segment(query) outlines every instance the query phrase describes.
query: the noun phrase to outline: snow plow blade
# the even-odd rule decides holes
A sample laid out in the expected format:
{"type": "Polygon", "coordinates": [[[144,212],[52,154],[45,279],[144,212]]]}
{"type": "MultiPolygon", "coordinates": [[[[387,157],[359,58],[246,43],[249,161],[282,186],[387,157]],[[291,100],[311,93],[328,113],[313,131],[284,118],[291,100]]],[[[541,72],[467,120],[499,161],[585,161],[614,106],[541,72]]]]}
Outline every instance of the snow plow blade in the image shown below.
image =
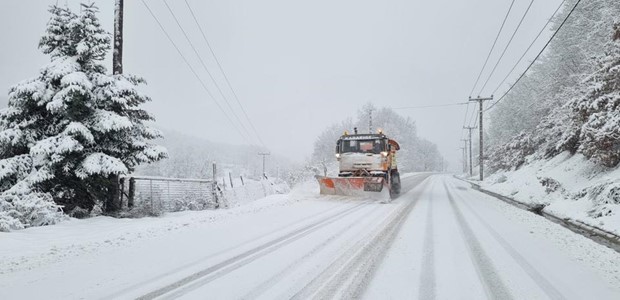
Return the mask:
{"type": "Polygon", "coordinates": [[[385,201],[390,201],[390,193],[387,181],[381,177],[332,177],[316,176],[320,187],[320,194],[329,195],[350,196],[368,198],[385,201]]]}

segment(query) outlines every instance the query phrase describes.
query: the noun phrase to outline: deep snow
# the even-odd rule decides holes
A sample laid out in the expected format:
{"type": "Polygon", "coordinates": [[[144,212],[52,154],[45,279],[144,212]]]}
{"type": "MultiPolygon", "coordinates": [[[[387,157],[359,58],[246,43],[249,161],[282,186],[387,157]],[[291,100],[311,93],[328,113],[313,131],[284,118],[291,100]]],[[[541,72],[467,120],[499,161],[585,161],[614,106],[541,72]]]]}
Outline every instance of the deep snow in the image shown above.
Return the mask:
{"type": "Polygon", "coordinates": [[[423,296],[479,298],[489,295],[505,295],[515,298],[538,298],[558,294],[569,299],[589,297],[600,299],[617,299],[620,291],[620,254],[551,222],[470,189],[467,184],[446,176],[423,175],[404,176],[403,183],[416,187],[390,204],[381,204],[360,199],[319,196],[316,184],[310,182],[286,195],[275,195],[226,210],[171,213],[159,218],[115,219],[100,217],[84,220],[73,220],[53,226],[26,229],[0,235],[0,299],[39,298],[43,290],[48,299],[73,299],[78,298],[131,299],[163,289],[162,298],[179,297],[190,299],[268,298],[306,296],[328,297],[361,294],[367,298],[419,298],[423,296]]]}
{"type": "Polygon", "coordinates": [[[581,154],[572,155],[566,152],[549,160],[534,160],[513,171],[501,171],[489,176],[481,183],[481,187],[513,198],[521,202],[547,205],[544,210],[563,218],[569,218],[616,233],[620,235],[620,168],[612,169],[602,168],[590,162],[581,154]],[[557,190],[549,189],[540,182],[550,178],[560,184],[553,187],[557,190]]]}

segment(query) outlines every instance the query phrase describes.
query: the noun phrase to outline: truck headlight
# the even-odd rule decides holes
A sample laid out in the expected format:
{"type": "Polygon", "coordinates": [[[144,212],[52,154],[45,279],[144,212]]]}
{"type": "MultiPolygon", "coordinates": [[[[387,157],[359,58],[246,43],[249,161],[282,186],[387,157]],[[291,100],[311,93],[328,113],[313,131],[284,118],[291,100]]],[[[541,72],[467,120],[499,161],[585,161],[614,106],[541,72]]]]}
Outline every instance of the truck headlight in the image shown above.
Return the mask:
{"type": "Polygon", "coordinates": [[[335,156],[338,160],[340,158],[340,154],[338,153],[336,153],[335,156]]]}

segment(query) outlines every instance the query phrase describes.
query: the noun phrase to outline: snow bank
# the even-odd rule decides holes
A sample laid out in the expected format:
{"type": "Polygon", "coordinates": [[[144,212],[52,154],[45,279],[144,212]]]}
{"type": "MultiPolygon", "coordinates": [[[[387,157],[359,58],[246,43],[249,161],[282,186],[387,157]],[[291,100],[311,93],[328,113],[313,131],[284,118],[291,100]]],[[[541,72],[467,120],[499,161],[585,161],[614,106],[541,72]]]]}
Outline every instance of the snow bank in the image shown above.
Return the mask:
{"type": "Polygon", "coordinates": [[[268,179],[258,180],[244,179],[243,184],[240,178],[238,179],[233,179],[233,188],[230,187],[230,181],[222,184],[225,201],[227,202],[228,206],[240,206],[265,197],[276,194],[287,194],[290,190],[288,184],[282,180],[278,179],[268,179]]]}
{"type": "MultiPolygon", "coordinates": [[[[185,211],[166,214],[160,217],[130,218],[116,218],[101,216],[84,219],[68,218],[55,226],[34,227],[12,232],[0,232],[0,274],[9,274],[20,271],[32,269],[61,262],[69,263],[78,257],[130,247],[131,245],[166,235],[174,235],[201,228],[214,226],[219,223],[243,217],[256,215],[269,210],[296,205],[301,201],[325,201],[326,197],[319,200],[318,184],[311,182],[300,184],[287,194],[273,194],[266,197],[261,196],[264,181],[246,180],[246,187],[250,186],[254,188],[255,194],[251,194],[250,189],[246,189],[247,193],[261,198],[255,201],[246,198],[240,181],[238,187],[224,192],[236,196],[229,199],[231,208],[226,209],[195,211],[185,211]]],[[[273,185],[267,182],[264,191],[277,193],[288,189],[275,180],[273,185]]]]}
{"type": "Polygon", "coordinates": [[[572,219],[616,233],[620,235],[620,168],[614,169],[609,169],[598,166],[588,160],[582,155],[565,152],[549,160],[534,160],[514,171],[500,171],[488,177],[481,185],[485,189],[511,197],[522,202],[543,205],[545,210],[560,217],[572,219]]]}

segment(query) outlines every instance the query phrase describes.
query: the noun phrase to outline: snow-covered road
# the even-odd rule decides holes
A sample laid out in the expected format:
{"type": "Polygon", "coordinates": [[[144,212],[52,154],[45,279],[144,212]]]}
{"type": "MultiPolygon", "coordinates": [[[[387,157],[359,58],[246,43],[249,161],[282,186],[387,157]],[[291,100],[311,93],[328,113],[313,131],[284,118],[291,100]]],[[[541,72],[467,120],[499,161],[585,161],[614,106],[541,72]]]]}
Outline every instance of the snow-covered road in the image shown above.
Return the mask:
{"type": "Polygon", "coordinates": [[[253,206],[233,208],[228,212],[192,212],[161,225],[163,219],[131,220],[121,228],[85,223],[82,228],[101,229],[106,241],[98,244],[89,234],[96,236],[98,232],[75,234],[68,227],[63,235],[63,226],[0,235],[0,257],[13,263],[0,265],[0,299],[153,299],[228,299],[281,298],[456,299],[620,299],[620,258],[619,254],[533,214],[525,212],[470,189],[468,185],[446,175],[418,174],[403,178],[404,194],[388,205],[365,200],[293,194],[271,197],[253,206]],[[114,235],[123,231],[135,233],[131,237],[114,235]],[[14,254],[21,248],[26,248],[22,257],[14,254]],[[62,254],[67,249],[73,249],[74,256],[62,254]],[[35,245],[36,240],[53,248],[42,245],[35,245]],[[62,240],[54,245],[55,236],[62,240]]]}

